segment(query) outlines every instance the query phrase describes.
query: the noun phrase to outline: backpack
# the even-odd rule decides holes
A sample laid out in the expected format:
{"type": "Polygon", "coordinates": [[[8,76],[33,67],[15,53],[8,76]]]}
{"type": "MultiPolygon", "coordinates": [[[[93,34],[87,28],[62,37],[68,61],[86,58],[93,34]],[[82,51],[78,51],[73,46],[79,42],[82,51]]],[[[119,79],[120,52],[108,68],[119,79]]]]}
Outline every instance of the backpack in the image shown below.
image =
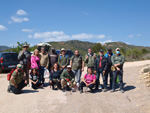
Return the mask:
{"type": "MultiPolygon", "coordinates": [[[[10,73],[7,74],[7,79],[9,82],[13,72],[16,71],[18,76],[18,70],[16,69],[12,69],[10,73]]],[[[21,70],[22,72],[24,71],[22,70],[21,70]]]]}
{"type": "MultiPolygon", "coordinates": [[[[65,56],[67,60],[68,55],[65,55],[65,56]]],[[[61,61],[61,57],[62,57],[60,54],[60,59],[61,61]]]]}

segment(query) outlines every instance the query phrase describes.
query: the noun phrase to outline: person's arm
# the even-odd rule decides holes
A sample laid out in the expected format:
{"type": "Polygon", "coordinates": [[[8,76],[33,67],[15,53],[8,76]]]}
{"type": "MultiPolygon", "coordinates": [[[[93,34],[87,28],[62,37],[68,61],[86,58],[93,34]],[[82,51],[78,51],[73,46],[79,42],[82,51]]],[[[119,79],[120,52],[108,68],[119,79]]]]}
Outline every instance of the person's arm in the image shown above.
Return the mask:
{"type": "Polygon", "coordinates": [[[49,61],[50,63],[49,59],[49,55],[47,53],[47,57],[46,60],[47,58],[47,63],[46,68],[50,67],[49,66],[49,61]]]}
{"type": "Polygon", "coordinates": [[[121,65],[123,65],[125,61],[125,58],[122,54],[122,58],[120,64],[121,65]]]}
{"type": "Polygon", "coordinates": [[[85,65],[84,60],[80,61],[82,62],[82,71],[84,71],[84,67],[85,65]]]}
{"type": "Polygon", "coordinates": [[[84,62],[87,63],[88,63],[88,55],[85,55],[85,57],[84,62]]]}
{"type": "Polygon", "coordinates": [[[60,78],[66,80],[65,73],[65,69],[62,73],[60,78]]]}
{"type": "Polygon", "coordinates": [[[68,55],[66,61],[67,59],[67,61],[65,65],[64,65],[66,68],[69,63],[69,57],[68,55]]]}
{"type": "Polygon", "coordinates": [[[20,51],[18,55],[18,60],[22,60],[24,52],[22,51],[20,51]]]}
{"type": "Polygon", "coordinates": [[[112,56],[111,59],[112,65],[114,65],[114,56],[112,56]]]}
{"type": "Polygon", "coordinates": [[[94,75],[94,79],[93,82],[89,83],[88,86],[92,84],[95,84],[96,80],[96,75],[94,75]]]}
{"type": "Polygon", "coordinates": [[[60,56],[58,56],[58,63],[61,68],[62,66],[60,56]]]}
{"type": "Polygon", "coordinates": [[[51,81],[52,79],[53,74],[51,70],[49,78],[51,81]]]}
{"type": "Polygon", "coordinates": [[[73,57],[73,55],[70,60],[70,64],[72,68],[73,57]]]}
{"type": "Polygon", "coordinates": [[[15,79],[17,75],[17,72],[15,70],[12,74],[10,81],[11,81],[13,85],[17,88],[19,86],[16,84],[16,80],[15,79]]]}
{"type": "Polygon", "coordinates": [[[97,59],[96,57],[94,64],[94,71],[98,70],[97,69],[97,59]]]}

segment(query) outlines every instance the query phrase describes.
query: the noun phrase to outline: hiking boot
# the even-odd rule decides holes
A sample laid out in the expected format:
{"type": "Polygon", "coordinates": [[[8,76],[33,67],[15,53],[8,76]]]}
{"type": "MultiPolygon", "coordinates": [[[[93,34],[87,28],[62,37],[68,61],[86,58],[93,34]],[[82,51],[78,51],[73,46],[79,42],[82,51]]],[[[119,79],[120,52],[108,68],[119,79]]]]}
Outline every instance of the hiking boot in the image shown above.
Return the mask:
{"type": "Polygon", "coordinates": [[[103,92],[106,92],[107,90],[107,88],[105,88],[104,87],[103,92]]]}
{"type": "Polygon", "coordinates": [[[10,88],[10,86],[8,86],[7,92],[9,93],[13,93],[12,92],[10,88]]]}
{"type": "Polygon", "coordinates": [[[115,92],[115,89],[112,89],[111,92],[115,92]]]}
{"type": "Polygon", "coordinates": [[[122,89],[119,90],[123,93],[124,93],[124,90],[122,89]]]}
{"type": "Polygon", "coordinates": [[[65,88],[64,89],[63,87],[62,92],[65,92],[65,88]]]}
{"type": "Polygon", "coordinates": [[[83,93],[83,90],[80,90],[80,93],[83,93]]]}

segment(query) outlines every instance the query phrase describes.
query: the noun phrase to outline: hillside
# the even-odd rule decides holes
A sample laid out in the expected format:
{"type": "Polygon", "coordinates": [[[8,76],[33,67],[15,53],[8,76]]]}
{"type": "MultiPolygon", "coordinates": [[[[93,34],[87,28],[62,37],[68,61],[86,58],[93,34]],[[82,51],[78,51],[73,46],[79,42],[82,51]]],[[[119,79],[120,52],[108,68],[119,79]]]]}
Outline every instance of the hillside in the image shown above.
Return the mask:
{"type": "Polygon", "coordinates": [[[6,49],[11,49],[9,47],[5,46],[0,46],[0,52],[3,51],[8,50],[6,49]]]}
{"type": "Polygon", "coordinates": [[[128,49],[140,49],[140,50],[144,48],[146,49],[150,49],[150,47],[139,46],[129,45],[125,43],[121,42],[112,42],[108,43],[105,43],[104,46],[107,50],[107,48],[112,48],[114,50],[119,47],[119,48],[123,48],[127,50],[128,49]]]}

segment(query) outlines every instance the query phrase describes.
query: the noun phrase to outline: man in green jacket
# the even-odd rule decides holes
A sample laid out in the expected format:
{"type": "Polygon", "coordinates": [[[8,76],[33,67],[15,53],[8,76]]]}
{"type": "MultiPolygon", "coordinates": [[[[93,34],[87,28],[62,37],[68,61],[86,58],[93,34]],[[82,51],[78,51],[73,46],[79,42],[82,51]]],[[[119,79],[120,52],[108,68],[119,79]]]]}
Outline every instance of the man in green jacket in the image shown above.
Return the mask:
{"type": "Polygon", "coordinates": [[[22,69],[23,68],[21,64],[18,64],[17,67],[17,69],[12,73],[9,84],[11,85],[8,86],[8,90],[7,90],[9,93],[20,94],[22,89],[26,86],[27,86],[27,84],[26,75],[25,77],[22,69]]]}
{"type": "Polygon", "coordinates": [[[90,47],[88,50],[88,54],[85,55],[85,60],[83,61],[87,64],[87,68],[95,69],[94,68],[94,63],[96,58],[96,54],[92,52],[92,49],[90,47]]]}
{"type": "MultiPolygon", "coordinates": [[[[75,80],[75,76],[71,69],[71,66],[69,65],[68,64],[67,69],[63,70],[63,71],[61,75],[61,81],[62,91],[65,92],[65,86],[69,86],[71,89],[72,87],[72,91],[74,91],[74,87],[76,86],[75,80]]],[[[67,88],[67,87],[66,87],[66,88],[67,88]]]]}
{"type": "Polygon", "coordinates": [[[115,70],[113,72],[113,81],[112,88],[112,92],[115,92],[115,88],[116,84],[117,75],[119,75],[120,86],[120,90],[123,94],[124,93],[123,86],[123,65],[125,60],[124,56],[120,53],[120,49],[118,47],[116,50],[116,55],[113,55],[111,58],[112,64],[115,68],[115,70]]]}
{"type": "Polygon", "coordinates": [[[63,70],[66,68],[69,63],[69,57],[70,56],[66,55],[66,51],[63,47],[61,50],[61,53],[58,58],[58,63],[59,65],[62,69],[63,70]]]}

